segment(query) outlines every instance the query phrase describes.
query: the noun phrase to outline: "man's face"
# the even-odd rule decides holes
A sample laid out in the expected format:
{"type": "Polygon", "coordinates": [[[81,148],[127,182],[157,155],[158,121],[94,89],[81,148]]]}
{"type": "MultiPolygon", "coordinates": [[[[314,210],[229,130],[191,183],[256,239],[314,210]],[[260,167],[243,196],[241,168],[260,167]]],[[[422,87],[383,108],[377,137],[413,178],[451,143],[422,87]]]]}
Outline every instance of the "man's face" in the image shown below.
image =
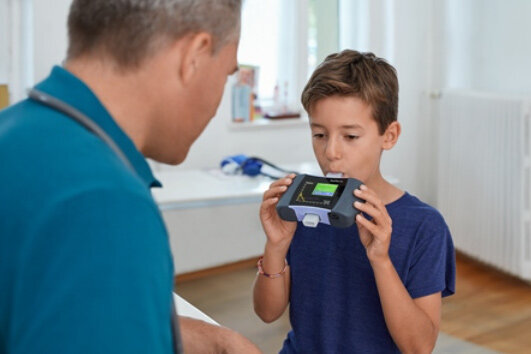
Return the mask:
{"type": "Polygon", "coordinates": [[[147,156],[164,163],[173,164],[181,163],[185,159],[192,144],[199,136],[216,113],[222,97],[227,78],[237,70],[237,55],[238,41],[227,44],[216,52],[203,55],[192,65],[193,74],[185,83],[176,79],[178,70],[170,65],[174,62],[166,59],[163,52],[160,62],[155,62],[152,66],[157,73],[157,77],[150,77],[153,87],[154,100],[158,102],[155,117],[156,127],[147,156]]]}
{"type": "Polygon", "coordinates": [[[192,123],[189,127],[191,134],[192,142],[196,140],[209,122],[215,115],[222,98],[227,78],[237,70],[237,55],[238,43],[229,43],[202,63],[201,68],[198,68],[198,74],[193,83],[189,88],[191,100],[190,104],[192,109],[192,123]]]}
{"type": "Polygon", "coordinates": [[[325,176],[328,172],[343,173],[345,177],[355,178],[367,183],[379,174],[379,165],[384,143],[384,135],[380,135],[376,121],[372,117],[372,108],[357,97],[348,97],[332,96],[320,100],[315,103],[311,115],[310,120],[314,153],[325,176]]]}

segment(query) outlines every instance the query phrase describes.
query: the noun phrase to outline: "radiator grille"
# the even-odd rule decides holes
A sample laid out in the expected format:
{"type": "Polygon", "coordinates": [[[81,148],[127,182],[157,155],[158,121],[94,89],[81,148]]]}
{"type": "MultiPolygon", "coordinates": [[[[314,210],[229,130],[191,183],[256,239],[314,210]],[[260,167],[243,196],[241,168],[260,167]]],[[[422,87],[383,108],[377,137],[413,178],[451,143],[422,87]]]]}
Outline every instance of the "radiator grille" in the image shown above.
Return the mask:
{"type": "Polygon", "coordinates": [[[530,101],[522,98],[504,97],[483,93],[459,91],[446,91],[439,97],[438,108],[439,133],[438,140],[438,177],[437,204],[451,229],[456,248],[469,255],[522,278],[531,279],[530,238],[531,173],[530,142],[531,128],[529,111],[530,101]]]}

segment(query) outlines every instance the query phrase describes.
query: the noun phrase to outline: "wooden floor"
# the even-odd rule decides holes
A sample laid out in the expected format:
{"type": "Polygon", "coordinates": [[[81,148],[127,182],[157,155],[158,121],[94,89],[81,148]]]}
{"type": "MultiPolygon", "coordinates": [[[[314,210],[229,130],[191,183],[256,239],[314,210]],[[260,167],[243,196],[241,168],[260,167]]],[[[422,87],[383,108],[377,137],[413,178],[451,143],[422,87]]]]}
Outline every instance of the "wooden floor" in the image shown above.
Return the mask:
{"type": "MultiPolygon", "coordinates": [[[[255,262],[250,262],[248,266],[241,269],[233,269],[227,273],[220,273],[219,269],[215,270],[215,275],[191,280],[179,281],[176,288],[179,295],[221,324],[233,329],[250,339],[254,343],[265,353],[278,353],[285,337],[291,328],[287,311],[280,319],[271,324],[265,324],[254,313],[252,302],[252,285],[256,272],[254,266],[255,262]]],[[[191,279],[188,275],[183,279],[191,279]]]]}
{"type": "Polygon", "coordinates": [[[494,350],[506,353],[531,353],[531,285],[476,262],[463,256],[457,255],[457,290],[455,295],[443,299],[443,306],[441,328],[443,332],[494,350]]]}
{"type": "MultiPolygon", "coordinates": [[[[531,285],[506,275],[458,254],[457,261],[457,294],[443,299],[441,331],[464,340],[504,353],[531,353],[531,285]]],[[[252,283],[256,269],[249,267],[253,262],[247,262],[231,268],[230,272],[223,273],[220,269],[215,270],[214,275],[204,272],[189,276],[178,278],[178,293],[193,304],[219,322],[238,331],[252,340],[266,353],[277,353],[290,327],[287,311],[280,320],[272,324],[263,324],[252,311],[252,283]]]]}

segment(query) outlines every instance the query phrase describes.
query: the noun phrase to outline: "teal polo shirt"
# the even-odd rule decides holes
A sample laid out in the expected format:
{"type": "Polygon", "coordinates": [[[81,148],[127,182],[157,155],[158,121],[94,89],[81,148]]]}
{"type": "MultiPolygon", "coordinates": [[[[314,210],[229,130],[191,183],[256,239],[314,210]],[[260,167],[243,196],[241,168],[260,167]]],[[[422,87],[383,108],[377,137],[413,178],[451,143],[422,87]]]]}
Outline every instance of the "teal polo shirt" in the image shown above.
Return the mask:
{"type": "Polygon", "coordinates": [[[0,112],[0,353],[172,353],[171,320],[173,266],[167,233],[158,208],[149,189],[160,184],[154,177],[145,159],[91,90],[80,80],[63,68],[54,67],[49,77],[35,87],[73,106],[95,121],[118,145],[136,170],[131,172],[102,140],[62,113],[27,99],[0,112]]]}

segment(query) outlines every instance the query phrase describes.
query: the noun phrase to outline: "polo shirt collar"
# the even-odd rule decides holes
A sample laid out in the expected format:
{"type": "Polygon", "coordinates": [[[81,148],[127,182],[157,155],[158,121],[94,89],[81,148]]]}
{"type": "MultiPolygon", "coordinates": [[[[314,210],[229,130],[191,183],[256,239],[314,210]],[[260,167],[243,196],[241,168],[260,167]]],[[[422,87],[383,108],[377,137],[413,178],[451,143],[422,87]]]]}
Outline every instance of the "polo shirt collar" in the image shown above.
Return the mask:
{"type": "Polygon", "coordinates": [[[88,86],[82,81],[74,75],[65,69],[59,66],[54,66],[49,76],[43,81],[35,86],[36,89],[44,92],[76,108],[87,116],[110,136],[122,151],[130,162],[137,174],[148,187],[162,187],[161,183],[155,179],[151,170],[143,155],[139,152],[133,142],[118,125],[107,110],[88,86]]]}

